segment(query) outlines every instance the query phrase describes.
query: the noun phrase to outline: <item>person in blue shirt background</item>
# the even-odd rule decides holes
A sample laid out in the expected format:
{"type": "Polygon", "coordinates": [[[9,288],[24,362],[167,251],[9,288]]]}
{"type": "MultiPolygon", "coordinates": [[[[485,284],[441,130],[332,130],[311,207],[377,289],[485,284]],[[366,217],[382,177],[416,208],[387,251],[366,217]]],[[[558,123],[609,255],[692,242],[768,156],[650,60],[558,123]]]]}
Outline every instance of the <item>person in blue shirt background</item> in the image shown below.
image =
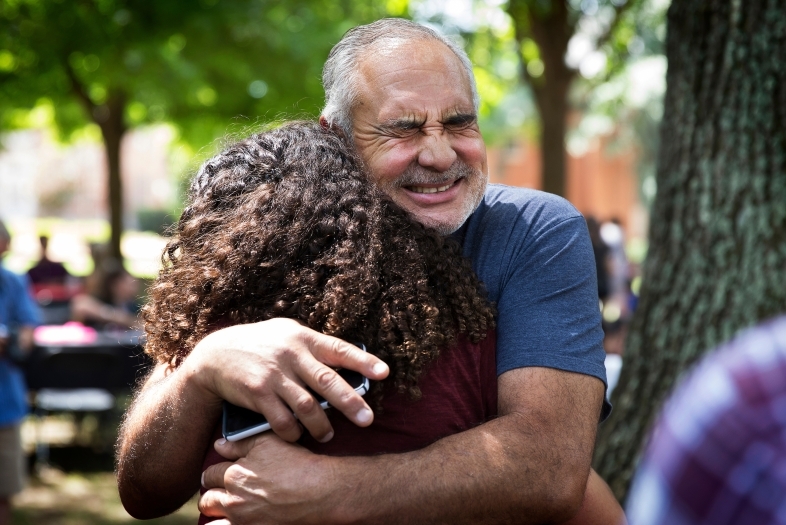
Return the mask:
{"type": "MultiPolygon", "coordinates": [[[[0,525],[8,525],[11,519],[10,497],[22,490],[25,475],[23,451],[21,445],[21,423],[28,410],[24,380],[21,370],[11,361],[12,338],[15,342],[14,346],[23,352],[31,350],[33,343],[33,329],[39,321],[37,308],[29,294],[29,288],[23,278],[7,270],[0,265],[0,525]]],[[[0,261],[10,245],[10,235],[4,224],[0,220],[0,261]]]]}

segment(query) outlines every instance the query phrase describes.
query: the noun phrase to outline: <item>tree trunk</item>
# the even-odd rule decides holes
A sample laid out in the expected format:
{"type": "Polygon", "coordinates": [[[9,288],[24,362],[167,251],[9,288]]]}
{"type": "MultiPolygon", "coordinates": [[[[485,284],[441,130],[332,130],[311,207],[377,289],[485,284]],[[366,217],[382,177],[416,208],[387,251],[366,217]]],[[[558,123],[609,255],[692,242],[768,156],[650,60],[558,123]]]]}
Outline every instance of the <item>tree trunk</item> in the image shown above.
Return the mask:
{"type": "Polygon", "coordinates": [[[111,236],[110,241],[110,256],[116,260],[122,262],[121,241],[123,230],[123,198],[120,157],[120,151],[122,140],[126,130],[124,123],[125,97],[121,94],[115,94],[108,100],[106,105],[98,107],[94,110],[94,118],[98,123],[101,130],[106,154],[108,171],[107,190],[107,199],[110,215],[111,236]]]}
{"type": "Polygon", "coordinates": [[[525,63],[521,71],[525,81],[532,89],[541,122],[541,160],[542,190],[566,197],[566,160],[565,143],[569,105],[568,100],[569,89],[576,72],[565,64],[565,57],[569,41],[576,29],[570,24],[568,3],[563,0],[555,0],[547,4],[537,5],[528,0],[510,0],[508,7],[508,11],[513,20],[517,40],[520,44],[530,35],[537,45],[544,68],[542,76],[532,77],[528,72],[525,63]]]}
{"type": "MultiPolygon", "coordinates": [[[[530,16],[529,23],[533,38],[539,48],[544,67],[543,76],[537,79],[530,79],[541,122],[541,162],[542,190],[561,196],[566,198],[566,151],[565,144],[569,104],[568,97],[570,87],[576,73],[565,64],[565,57],[570,39],[575,29],[570,25],[567,1],[553,0],[549,10],[537,16],[530,16]]],[[[538,13],[531,7],[530,14],[538,13]]]]}
{"type": "Polygon", "coordinates": [[[120,150],[122,139],[127,129],[124,122],[124,116],[126,101],[126,95],[120,90],[113,90],[110,94],[106,103],[101,105],[95,104],[88,94],[85,87],[68,61],[64,59],[63,67],[71,85],[72,91],[94,123],[98,125],[102,133],[107,162],[108,173],[107,188],[107,202],[110,213],[110,257],[122,263],[122,255],[120,247],[123,228],[123,201],[122,182],[120,170],[120,150]]]}
{"type": "Polygon", "coordinates": [[[741,329],[786,310],[786,4],[781,0],[682,0],[672,3],[668,13],[667,57],[669,65],[657,176],[658,193],[652,210],[649,253],[645,262],[640,304],[631,326],[622,375],[612,401],[615,406],[611,419],[600,428],[594,466],[622,502],[625,497],[643,442],[654,415],[679,376],[696,359],[741,329]]]}
{"type": "Polygon", "coordinates": [[[555,80],[543,90],[537,90],[536,100],[541,120],[541,140],[540,147],[542,164],[541,169],[542,189],[547,192],[566,197],[566,184],[567,174],[565,141],[567,128],[568,102],[567,98],[570,80],[564,79],[558,79],[567,84],[557,85],[555,80]]]}

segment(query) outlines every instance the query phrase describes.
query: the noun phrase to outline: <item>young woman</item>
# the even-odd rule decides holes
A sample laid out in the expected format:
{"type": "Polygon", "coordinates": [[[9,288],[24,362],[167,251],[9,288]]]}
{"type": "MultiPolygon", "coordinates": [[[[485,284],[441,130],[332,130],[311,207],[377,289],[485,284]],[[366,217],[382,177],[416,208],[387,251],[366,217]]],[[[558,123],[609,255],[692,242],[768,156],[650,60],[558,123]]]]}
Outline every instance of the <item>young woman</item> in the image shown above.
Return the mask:
{"type": "MultiPolygon", "coordinates": [[[[205,163],[192,183],[188,205],[164,254],[164,268],[151,290],[150,302],[143,310],[148,335],[146,351],[158,361],[177,366],[202,338],[221,327],[282,317],[295,318],[315,330],[350,341],[362,342],[391,368],[387,379],[373,385],[367,399],[377,408],[373,425],[360,428],[336,412],[330,415],[336,437],[324,444],[305,436],[300,443],[313,452],[336,455],[357,455],[404,452],[422,448],[441,438],[479,425],[496,415],[497,381],[495,367],[494,307],[485,298],[482,287],[456,242],[418,224],[366,179],[360,163],[339,137],[313,123],[293,123],[239,142],[205,163]]],[[[588,511],[615,507],[590,490],[588,511]]],[[[206,452],[205,467],[223,460],[211,449],[206,452]]]]}

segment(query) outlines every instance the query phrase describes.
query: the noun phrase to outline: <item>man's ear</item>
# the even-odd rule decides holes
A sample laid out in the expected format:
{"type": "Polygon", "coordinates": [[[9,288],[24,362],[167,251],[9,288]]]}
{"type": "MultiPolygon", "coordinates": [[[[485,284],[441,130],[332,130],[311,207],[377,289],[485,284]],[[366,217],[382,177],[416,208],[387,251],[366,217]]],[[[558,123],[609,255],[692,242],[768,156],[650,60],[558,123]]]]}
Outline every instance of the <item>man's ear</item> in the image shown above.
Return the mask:
{"type": "Polygon", "coordinates": [[[324,116],[320,115],[319,119],[319,123],[322,128],[326,130],[329,130],[339,136],[346,141],[347,141],[346,135],[343,129],[339,126],[335,124],[330,124],[324,116]]]}

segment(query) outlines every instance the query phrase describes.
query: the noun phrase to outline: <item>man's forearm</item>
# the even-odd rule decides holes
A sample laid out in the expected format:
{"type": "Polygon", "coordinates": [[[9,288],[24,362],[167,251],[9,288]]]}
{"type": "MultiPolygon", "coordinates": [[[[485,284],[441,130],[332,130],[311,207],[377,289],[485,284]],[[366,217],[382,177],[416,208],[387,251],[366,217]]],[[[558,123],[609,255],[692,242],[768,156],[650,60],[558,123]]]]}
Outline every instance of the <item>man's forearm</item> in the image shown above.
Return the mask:
{"type": "Polygon", "coordinates": [[[581,507],[589,472],[603,393],[603,383],[592,377],[542,368],[527,368],[507,372],[499,378],[499,409],[501,417],[468,431],[445,438],[422,450],[399,456],[337,460],[338,476],[352,480],[354,475],[363,481],[338,506],[339,517],[365,523],[558,523],[570,519],[581,507]]]}
{"type": "Polygon", "coordinates": [[[371,457],[330,457],[317,455],[267,434],[237,443],[220,443],[216,450],[225,457],[238,459],[235,463],[220,463],[205,471],[205,486],[211,489],[200,498],[200,508],[207,516],[226,517],[233,523],[394,523],[558,523],[570,519],[580,508],[586,488],[604,385],[593,377],[541,368],[511,370],[500,377],[500,417],[470,430],[444,438],[421,451],[371,457]]]}
{"type": "Polygon", "coordinates": [[[221,406],[219,399],[208,399],[188,381],[188,371],[182,368],[172,371],[160,364],[146,382],[127,414],[121,429],[117,450],[117,468],[119,492],[124,506],[132,516],[142,519],[152,518],[170,513],[180,507],[198,490],[204,454],[211,443],[211,439],[220,414],[221,406]]]}
{"type": "Polygon", "coordinates": [[[581,505],[590,465],[587,460],[567,461],[554,451],[552,446],[532,446],[543,441],[528,434],[527,429],[535,426],[523,415],[507,415],[477,428],[442,440],[420,451],[398,455],[388,455],[365,458],[331,458],[341,479],[360,480],[357,486],[347,487],[346,496],[335,506],[336,522],[389,523],[453,523],[558,523],[572,517],[581,505]]]}

